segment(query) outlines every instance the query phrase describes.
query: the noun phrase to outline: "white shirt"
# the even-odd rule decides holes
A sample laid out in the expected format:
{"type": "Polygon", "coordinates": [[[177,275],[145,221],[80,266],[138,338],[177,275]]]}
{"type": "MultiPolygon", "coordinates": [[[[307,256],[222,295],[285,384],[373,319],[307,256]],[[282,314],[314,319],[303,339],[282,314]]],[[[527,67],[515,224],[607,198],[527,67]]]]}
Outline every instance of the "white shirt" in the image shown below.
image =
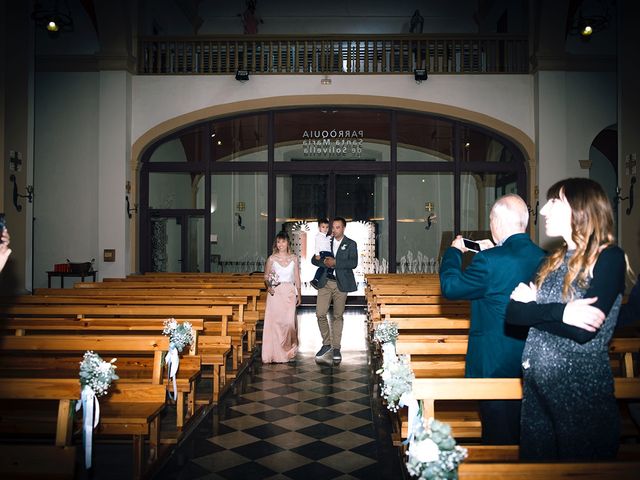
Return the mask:
{"type": "Polygon", "coordinates": [[[328,236],[322,232],[318,232],[315,237],[315,254],[318,255],[322,251],[331,251],[330,243],[331,245],[331,236],[328,236]]]}
{"type": "Polygon", "coordinates": [[[344,239],[344,235],[338,242],[338,240],[334,238],[333,243],[333,248],[332,252],[335,258],[337,252],[340,246],[343,239],[344,239]]]}

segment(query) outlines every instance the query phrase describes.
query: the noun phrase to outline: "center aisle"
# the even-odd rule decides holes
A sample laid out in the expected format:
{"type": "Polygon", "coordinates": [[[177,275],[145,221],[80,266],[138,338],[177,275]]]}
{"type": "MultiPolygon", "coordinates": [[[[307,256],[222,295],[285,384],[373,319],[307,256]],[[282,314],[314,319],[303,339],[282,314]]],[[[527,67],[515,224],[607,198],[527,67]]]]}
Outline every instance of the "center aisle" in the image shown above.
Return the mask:
{"type": "Polygon", "coordinates": [[[258,356],[241,380],[237,394],[230,392],[177,449],[156,479],[288,479],[382,479],[402,477],[397,450],[392,447],[386,411],[381,409],[378,393],[374,394],[377,382],[369,351],[352,352],[344,351],[342,364],[332,369],[315,365],[313,353],[301,353],[291,363],[263,365],[258,356]]]}

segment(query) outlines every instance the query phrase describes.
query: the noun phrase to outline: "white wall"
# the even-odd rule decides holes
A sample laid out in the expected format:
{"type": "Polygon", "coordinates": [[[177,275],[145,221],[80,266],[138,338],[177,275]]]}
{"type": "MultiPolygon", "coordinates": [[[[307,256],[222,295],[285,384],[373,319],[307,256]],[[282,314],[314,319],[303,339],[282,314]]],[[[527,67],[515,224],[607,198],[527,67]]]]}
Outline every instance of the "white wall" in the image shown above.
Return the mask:
{"type": "MultiPolygon", "coordinates": [[[[34,209],[35,222],[34,231],[34,287],[47,286],[46,270],[53,270],[53,263],[63,263],[68,259],[77,262],[98,258],[98,191],[99,73],[38,73],[36,80],[36,98],[34,186],[35,190],[34,209]]],[[[124,222],[117,222],[112,226],[117,229],[124,228],[124,222]]]]}
{"type": "MultiPolygon", "coordinates": [[[[117,260],[124,259],[130,248],[125,238],[130,224],[124,212],[124,184],[127,178],[130,146],[143,134],[160,123],[180,115],[224,103],[291,95],[326,95],[329,103],[333,94],[387,96],[445,104],[484,114],[511,125],[537,140],[541,198],[554,180],[569,176],[585,176],[585,171],[579,169],[578,160],[589,158],[590,143],[599,131],[615,122],[615,86],[613,74],[539,72],[535,78],[527,75],[457,76],[435,75],[419,86],[410,76],[335,76],[331,86],[320,85],[320,76],[253,76],[248,83],[241,84],[230,77],[128,76],[120,72],[73,74],[40,73],[37,78],[35,183],[38,194],[36,206],[35,257],[36,287],[46,285],[44,271],[67,258],[78,261],[102,257],[102,248],[117,248],[117,260]]],[[[127,264],[97,264],[104,276],[119,276],[127,273],[127,264]]],[[[257,212],[245,212],[245,222],[257,217],[257,212]]],[[[279,205],[278,214],[285,213],[285,205],[279,205]]],[[[445,212],[437,211],[441,223],[445,212]]]]}
{"type": "Polygon", "coordinates": [[[340,75],[332,77],[332,86],[321,85],[319,75],[252,75],[248,82],[240,83],[231,76],[133,76],[132,138],[133,142],[150,129],[162,122],[178,116],[208,107],[248,100],[293,95],[327,95],[327,101],[331,102],[330,96],[338,94],[394,97],[445,104],[485,114],[512,125],[534,139],[533,97],[533,77],[525,75],[434,75],[421,84],[417,84],[412,75],[340,75]]]}
{"type": "MultiPolygon", "coordinates": [[[[570,177],[589,177],[589,172],[580,168],[579,160],[588,159],[592,141],[600,131],[616,122],[617,115],[616,104],[616,78],[615,73],[554,72],[543,71],[536,74],[536,98],[538,102],[536,124],[537,161],[540,198],[540,207],[545,203],[547,189],[558,180],[570,177]]],[[[539,232],[539,243],[544,248],[548,248],[553,243],[541,228],[539,232]]],[[[540,218],[538,223],[539,227],[544,225],[540,218]]]]}

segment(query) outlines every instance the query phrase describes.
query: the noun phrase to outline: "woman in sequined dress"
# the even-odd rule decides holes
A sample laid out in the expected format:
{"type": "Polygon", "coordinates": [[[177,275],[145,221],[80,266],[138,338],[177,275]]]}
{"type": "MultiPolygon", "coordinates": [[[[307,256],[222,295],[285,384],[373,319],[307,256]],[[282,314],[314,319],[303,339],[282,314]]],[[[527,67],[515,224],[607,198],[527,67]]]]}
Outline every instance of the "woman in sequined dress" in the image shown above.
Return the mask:
{"type": "Polygon", "coordinates": [[[619,416],[615,398],[613,378],[609,363],[608,347],[617,319],[625,284],[624,276],[628,266],[624,252],[614,244],[612,207],[599,183],[583,178],[572,178],[555,183],[547,193],[548,200],[540,212],[545,218],[546,234],[551,237],[563,237],[563,245],[549,255],[537,273],[535,283],[521,284],[514,290],[507,311],[507,323],[530,326],[523,354],[523,391],[520,456],[526,461],[583,461],[615,458],[619,442],[619,416]]]}
{"type": "Polygon", "coordinates": [[[288,234],[281,232],[276,235],[273,245],[273,253],[266,262],[264,279],[268,290],[264,321],[261,356],[263,363],[284,363],[294,359],[298,349],[298,344],[296,318],[296,308],[301,302],[301,287],[297,255],[291,254],[288,234]]]}

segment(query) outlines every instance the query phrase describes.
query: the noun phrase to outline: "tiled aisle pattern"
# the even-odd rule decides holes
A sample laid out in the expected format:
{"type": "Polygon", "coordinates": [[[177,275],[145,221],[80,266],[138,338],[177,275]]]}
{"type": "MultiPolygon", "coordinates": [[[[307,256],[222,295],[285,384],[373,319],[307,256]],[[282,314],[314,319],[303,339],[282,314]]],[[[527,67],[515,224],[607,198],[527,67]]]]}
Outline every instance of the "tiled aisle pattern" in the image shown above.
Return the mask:
{"type": "Polygon", "coordinates": [[[334,479],[379,479],[402,478],[397,452],[392,446],[385,412],[380,410],[378,396],[371,393],[375,379],[368,352],[344,352],[341,366],[333,368],[322,368],[316,365],[312,354],[299,354],[295,361],[287,364],[262,365],[258,357],[247,373],[239,394],[230,393],[178,448],[165,467],[155,478],[160,479],[334,479]]]}

